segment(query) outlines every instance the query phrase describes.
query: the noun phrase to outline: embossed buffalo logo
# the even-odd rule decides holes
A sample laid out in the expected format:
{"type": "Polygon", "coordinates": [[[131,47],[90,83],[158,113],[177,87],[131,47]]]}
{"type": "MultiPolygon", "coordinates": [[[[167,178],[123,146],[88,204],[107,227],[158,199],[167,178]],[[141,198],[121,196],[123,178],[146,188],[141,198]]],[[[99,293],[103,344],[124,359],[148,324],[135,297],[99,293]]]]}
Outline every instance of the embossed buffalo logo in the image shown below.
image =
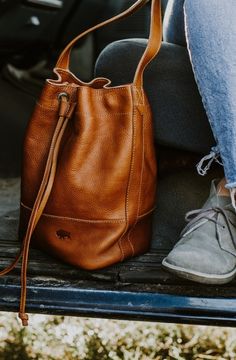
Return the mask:
{"type": "Polygon", "coordinates": [[[71,238],[70,233],[64,230],[58,230],[56,233],[57,237],[62,240],[69,239],[71,238]]]}

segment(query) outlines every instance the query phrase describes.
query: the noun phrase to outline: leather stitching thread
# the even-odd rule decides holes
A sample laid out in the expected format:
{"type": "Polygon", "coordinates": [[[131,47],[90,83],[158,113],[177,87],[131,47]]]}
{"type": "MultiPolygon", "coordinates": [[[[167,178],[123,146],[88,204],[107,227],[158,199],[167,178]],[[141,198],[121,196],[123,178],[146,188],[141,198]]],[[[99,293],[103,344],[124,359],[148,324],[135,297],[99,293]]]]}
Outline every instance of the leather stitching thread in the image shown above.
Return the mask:
{"type": "MultiPolygon", "coordinates": [[[[132,170],[132,176],[133,176],[134,169],[134,165],[136,149],[136,136],[137,138],[136,130],[137,132],[136,120],[137,112],[135,106],[134,109],[134,114],[133,121],[134,129],[133,134],[134,132],[133,139],[134,137],[133,148],[133,153],[132,170]]],[[[134,247],[130,239],[130,234],[132,230],[136,224],[136,220],[135,223],[132,227],[128,233],[128,234],[127,238],[131,248],[132,253],[132,257],[133,256],[135,252],[134,247]]],[[[130,178],[132,179],[132,177],[130,178]]]]}
{"type": "Polygon", "coordinates": [[[36,105],[42,108],[43,109],[51,111],[55,111],[58,107],[57,107],[55,102],[55,106],[45,106],[38,102],[36,102],[36,105]]]}
{"type": "Polygon", "coordinates": [[[142,197],[143,181],[144,165],[144,161],[145,147],[145,140],[144,123],[144,115],[142,115],[142,147],[143,145],[142,152],[142,170],[141,174],[140,191],[140,199],[139,197],[140,202],[138,211],[137,215],[137,219],[138,219],[141,205],[142,201],[142,197]]]}
{"type": "MultiPolygon", "coordinates": [[[[90,220],[74,218],[69,217],[65,217],[44,213],[41,215],[48,218],[52,218],[60,220],[71,221],[81,222],[88,223],[122,223],[126,221],[125,219],[119,219],[95,220],[90,220]]],[[[22,207],[23,207],[31,212],[33,210],[31,208],[27,206],[22,203],[21,202],[22,207]]]]}
{"type": "MultiPolygon", "coordinates": [[[[129,83],[126,87],[122,87],[106,88],[90,88],[94,91],[99,92],[106,91],[104,92],[109,92],[114,91],[114,92],[122,90],[125,90],[129,88],[130,86],[130,85],[129,83]]],[[[83,87],[81,86],[79,86],[79,91],[80,89],[81,88],[83,87]]]]}
{"type": "MultiPolygon", "coordinates": [[[[129,196],[130,192],[131,184],[133,178],[134,168],[135,155],[136,135],[136,127],[135,114],[136,110],[134,105],[133,107],[133,111],[132,122],[133,127],[132,138],[132,153],[131,158],[130,175],[130,179],[128,188],[127,199],[127,210],[128,210],[129,200],[129,196]]],[[[129,236],[128,237],[128,241],[131,247],[132,252],[134,253],[134,249],[133,246],[130,241],[129,236]]],[[[127,213],[127,224],[126,231],[127,231],[129,224],[129,220],[128,211],[127,213]]]]}
{"type": "Polygon", "coordinates": [[[138,87],[134,86],[134,89],[136,93],[135,100],[135,105],[138,105],[143,106],[144,104],[144,95],[142,89],[140,92],[140,89],[138,87]],[[136,102],[136,98],[138,98],[138,102],[136,102]]]}
{"type": "Polygon", "coordinates": [[[141,203],[141,195],[143,178],[144,162],[144,126],[143,121],[144,123],[144,118],[142,114],[142,160],[141,173],[139,189],[138,199],[138,203],[136,219],[134,224],[130,230],[128,236],[129,241],[132,246],[133,252],[133,256],[135,252],[134,249],[134,247],[132,241],[130,240],[130,236],[132,232],[135,228],[138,222],[138,217],[140,209],[141,203]]]}
{"type": "MultiPolygon", "coordinates": [[[[50,218],[53,218],[61,220],[70,221],[94,223],[102,223],[106,222],[111,223],[122,223],[126,221],[126,219],[119,219],[101,220],[81,219],[75,218],[65,217],[43,213],[42,216],[50,218]]],[[[141,219],[153,212],[155,209],[155,207],[151,209],[143,214],[138,216],[139,219],[141,219]]],[[[30,211],[33,209],[25,205],[21,202],[21,206],[27,210],[30,211]]]]}
{"type": "MultiPolygon", "coordinates": [[[[118,242],[120,249],[122,254],[121,261],[123,261],[125,257],[125,252],[122,244],[122,240],[127,230],[129,221],[128,220],[128,214],[129,196],[129,192],[130,188],[132,171],[133,155],[133,145],[134,131],[133,127],[134,119],[134,104],[131,105],[133,106],[132,113],[132,143],[131,150],[130,167],[129,176],[128,185],[126,193],[125,206],[125,210],[126,224],[125,229],[123,233],[118,242]]],[[[132,100],[133,100],[133,96],[132,95],[132,100]]],[[[132,94],[132,93],[130,94],[131,96],[132,94]]]]}
{"type": "MultiPolygon", "coordinates": [[[[120,116],[133,114],[130,112],[126,112],[128,113],[112,113],[112,117],[113,116],[120,116]]],[[[83,112],[78,112],[80,111],[74,113],[78,115],[79,115],[90,116],[91,114],[83,112]]],[[[103,119],[106,118],[110,118],[110,116],[97,116],[96,114],[96,119],[99,118],[97,119],[101,118],[103,119]]],[[[111,112],[110,114],[107,110],[107,113],[111,115],[111,112]]]]}
{"type": "MultiPolygon", "coordinates": [[[[128,214],[129,204],[129,196],[131,184],[134,168],[135,148],[135,136],[136,132],[135,113],[135,107],[133,102],[132,119],[132,147],[131,151],[130,168],[129,180],[126,197],[126,226],[125,230],[123,234],[119,240],[119,244],[123,254],[125,255],[124,246],[123,248],[122,241],[123,239],[125,234],[127,231],[129,224],[129,218],[128,214]]],[[[128,236],[128,241],[130,244],[132,251],[133,253],[134,251],[133,246],[130,241],[129,237],[128,236]]],[[[133,97],[132,95],[132,99],[133,101],[133,97]]],[[[124,259],[124,257],[123,258],[122,262],[124,259]]]]}

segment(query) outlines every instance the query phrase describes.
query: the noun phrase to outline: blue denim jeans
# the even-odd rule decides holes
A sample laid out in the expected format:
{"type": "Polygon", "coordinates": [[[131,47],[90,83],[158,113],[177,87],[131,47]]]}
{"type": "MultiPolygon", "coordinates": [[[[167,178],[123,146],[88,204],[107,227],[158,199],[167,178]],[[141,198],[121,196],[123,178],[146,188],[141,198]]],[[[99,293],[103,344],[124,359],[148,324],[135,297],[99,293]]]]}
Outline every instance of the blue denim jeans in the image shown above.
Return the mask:
{"type": "MultiPolygon", "coordinates": [[[[217,146],[212,149],[212,153],[204,159],[206,160],[217,160],[220,154],[224,169],[227,182],[226,188],[232,189],[236,187],[236,0],[185,0],[184,8],[185,18],[185,28],[188,47],[195,77],[212,130],[216,140],[217,146]]],[[[204,175],[205,171],[202,167],[204,160],[198,166],[200,172],[204,175]]]]}

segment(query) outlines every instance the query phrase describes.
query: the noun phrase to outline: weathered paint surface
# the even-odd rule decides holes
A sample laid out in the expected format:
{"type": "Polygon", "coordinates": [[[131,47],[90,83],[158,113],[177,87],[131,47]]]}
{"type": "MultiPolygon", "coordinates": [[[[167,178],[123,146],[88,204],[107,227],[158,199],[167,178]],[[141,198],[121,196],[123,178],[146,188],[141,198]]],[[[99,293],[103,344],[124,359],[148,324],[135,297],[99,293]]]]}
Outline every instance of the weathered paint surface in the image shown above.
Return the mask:
{"type": "MultiPolygon", "coordinates": [[[[176,278],[164,271],[161,267],[161,260],[169,250],[160,248],[144,255],[106,269],[91,272],[77,269],[62,263],[34,249],[31,249],[28,273],[28,298],[27,305],[30,312],[79,316],[131,319],[170,322],[229,325],[236,326],[236,292],[235,281],[228,285],[219,287],[199,285],[176,278]]],[[[19,193],[19,180],[14,179],[10,180],[0,180],[0,264],[1,268],[5,267],[14,257],[19,247],[17,235],[19,193]]],[[[20,288],[19,283],[19,265],[13,273],[0,279],[0,311],[17,311],[20,288]]]]}

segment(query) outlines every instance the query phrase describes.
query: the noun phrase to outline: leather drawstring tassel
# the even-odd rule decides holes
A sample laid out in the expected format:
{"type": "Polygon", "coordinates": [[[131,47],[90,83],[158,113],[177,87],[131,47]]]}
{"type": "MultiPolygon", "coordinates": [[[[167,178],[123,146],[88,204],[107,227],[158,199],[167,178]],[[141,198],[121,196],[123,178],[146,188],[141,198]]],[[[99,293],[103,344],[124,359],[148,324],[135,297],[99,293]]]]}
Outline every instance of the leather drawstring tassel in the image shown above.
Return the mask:
{"type": "Polygon", "coordinates": [[[59,96],[60,105],[59,112],[59,119],[54,132],[46,164],[43,178],[32,210],[23,244],[23,254],[21,272],[21,292],[19,317],[22,321],[23,326],[28,326],[28,316],[25,312],[27,289],[27,273],[29,250],[30,243],[33,232],[44,210],[51,192],[55,177],[57,164],[57,160],[61,141],[65,131],[67,124],[73,113],[76,104],[70,104],[68,98],[67,94],[63,93],[59,96]]]}

